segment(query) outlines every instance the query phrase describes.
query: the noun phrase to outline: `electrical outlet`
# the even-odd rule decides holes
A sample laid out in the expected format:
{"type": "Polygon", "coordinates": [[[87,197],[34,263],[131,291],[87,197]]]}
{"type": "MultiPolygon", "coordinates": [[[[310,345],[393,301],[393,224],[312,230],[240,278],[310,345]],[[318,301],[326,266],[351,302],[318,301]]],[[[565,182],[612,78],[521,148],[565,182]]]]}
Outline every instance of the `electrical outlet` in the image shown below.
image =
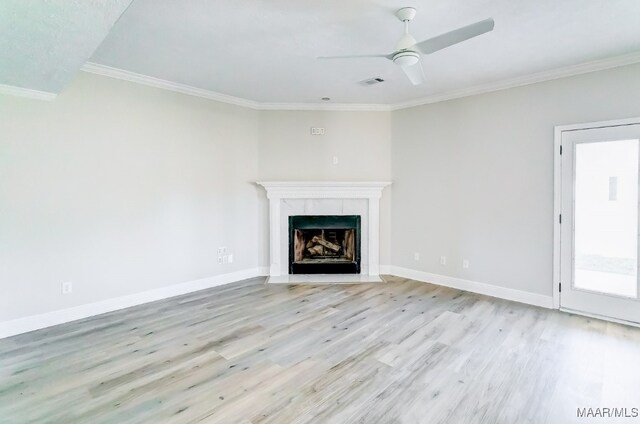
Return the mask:
{"type": "Polygon", "coordinates": [[[332,161],[333,165],[337,165],[339,162],[339,160],[337,156],[333,156],[332,161]]]}
{"type": "Polygon", "coordinates": [[[73,286],[72,282],[68,281],[69,282],[63,282],[61,286],[62,294],[71,294],[73,291],[73,286]]]}
{"type": "Polygon", "coordinates": [[[440,264],[442,265],[446,265],[446,258],[445,256],[441,256],[440,259],[440,264]]]}
{"type": "Polygon", "coordinates": [[[223,264],[223,258],[222,256],[218,256],[217,261],[218,264],[223,264]]]}
{"type": "Polygon", "coordinates": [[[228,257],[228,263],[233,263],[233,254],[229,254],[228,257]]]}
{"type": "Polygon", "coordinates": [[[414,259],[415,261],[419,261],[420,259],[420,257],[419,252],[414,252],[414,259]]]}
{"type": "Polygon", "coordinates": [[[325,128],[321,127],[311,127],[311,135],[324,135],[325,133],[325,128]]]}
{"type": "Polygon", "coordinates": [[[469,267],[469,261],[470,260],[464,259],[462,264],[464,269],[468,269],[469,267]]]}
{"type": "Polygon", "coordinates": [[[223,264],[227,264],[228,262],[228,257],[229,256],[225,255],[221,258],[223,259],[223,264]]]}
{"type": "Polygon", "coordinates": [[[218,246],[217,251],[218,256],[221,256],[224,252],[224,247],[219,247],[218,246]]]}
{"type": "Polygon", "coordinates": [[[225,254],[227,253],[227,249],[226,247],[222,247],[222,253],[225,254]]]}

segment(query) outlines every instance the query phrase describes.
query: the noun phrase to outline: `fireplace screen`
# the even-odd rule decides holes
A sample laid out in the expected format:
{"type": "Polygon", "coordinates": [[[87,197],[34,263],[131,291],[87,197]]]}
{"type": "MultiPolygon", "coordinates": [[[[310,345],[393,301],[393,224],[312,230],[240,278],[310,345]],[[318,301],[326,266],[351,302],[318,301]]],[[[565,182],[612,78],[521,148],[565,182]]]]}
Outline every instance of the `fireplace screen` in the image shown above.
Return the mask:
{"type": "Polygon", "coordinates": [[[355,274],[360,273],[360,216],[328,215],[330,216],[290,216],[289,221],[290,238],[289,243],[289,270],[291,274],[315,274],[322,273],[326,274],[345,273],[355,274]]]}

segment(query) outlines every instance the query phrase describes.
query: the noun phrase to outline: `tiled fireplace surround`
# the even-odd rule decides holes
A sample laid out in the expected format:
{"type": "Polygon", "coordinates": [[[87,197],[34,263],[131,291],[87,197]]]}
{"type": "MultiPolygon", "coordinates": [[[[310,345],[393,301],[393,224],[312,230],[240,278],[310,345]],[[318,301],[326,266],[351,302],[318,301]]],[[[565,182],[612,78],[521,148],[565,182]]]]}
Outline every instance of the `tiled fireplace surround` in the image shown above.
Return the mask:
{"type": "Polygon", "coordinates": [[[293,282],[309,280],[322,280],[321,276],[310,277],[289,275],[289,239],[289,216],[300,215],[361,215],[361,275],[334,274],[327,278],[334,282],[378,281],[380,272],[379,253],[380,226],[379,221],[379,205],[383,189],[391,182],[298,182],[276,181],[257,183],[266,189],[269,201],[270,243],[270,255],[269,282],[293,282]]]}

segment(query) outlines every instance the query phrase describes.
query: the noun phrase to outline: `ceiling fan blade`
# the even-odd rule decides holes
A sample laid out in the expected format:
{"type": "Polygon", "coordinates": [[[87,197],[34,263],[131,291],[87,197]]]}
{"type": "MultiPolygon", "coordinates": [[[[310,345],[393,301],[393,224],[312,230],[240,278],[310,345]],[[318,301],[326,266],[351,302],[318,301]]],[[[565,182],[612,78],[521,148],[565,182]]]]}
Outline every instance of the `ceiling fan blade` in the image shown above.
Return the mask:
{"type": "Polygon", "coordinates": [[[413,85],[419,85],[425,82],[425,78],[421,62],[419,60],[416,64],[409,66],[400,67],[413,85]]]}
{"type": "Polygon", "coordinates": [[[389,55],[381,54],[372,54],[368,55],[356,55],[334,56],[325,56],[317,57],[317,59],[348,59],[369,58],[385,58],[391,60],[393,56],[393,54],[389,55]]]}
{"type": "Polygon", "coordinates": [[[482,21],[477,22],[437,36],[421,42],[416,43],[415,47],[423,54],[430,54],[469,39],[483,34],[492,31],[494,27],[494,21],[491,17],[482,21]]]}

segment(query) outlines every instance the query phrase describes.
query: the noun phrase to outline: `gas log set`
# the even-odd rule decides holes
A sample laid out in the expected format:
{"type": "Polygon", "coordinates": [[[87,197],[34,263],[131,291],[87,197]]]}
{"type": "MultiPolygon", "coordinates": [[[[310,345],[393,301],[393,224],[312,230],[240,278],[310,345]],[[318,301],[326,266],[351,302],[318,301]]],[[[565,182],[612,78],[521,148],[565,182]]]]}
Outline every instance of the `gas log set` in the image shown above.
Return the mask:
{"type": "Polygon", "coordinates": [[[342,246],[328,241],[324,239],[319,236],[315,236],[310,240],[308,241],[305,247],[307,252],[311,257],[330,256],[338,256],[339,252],[343,250],[342,246]]]}

